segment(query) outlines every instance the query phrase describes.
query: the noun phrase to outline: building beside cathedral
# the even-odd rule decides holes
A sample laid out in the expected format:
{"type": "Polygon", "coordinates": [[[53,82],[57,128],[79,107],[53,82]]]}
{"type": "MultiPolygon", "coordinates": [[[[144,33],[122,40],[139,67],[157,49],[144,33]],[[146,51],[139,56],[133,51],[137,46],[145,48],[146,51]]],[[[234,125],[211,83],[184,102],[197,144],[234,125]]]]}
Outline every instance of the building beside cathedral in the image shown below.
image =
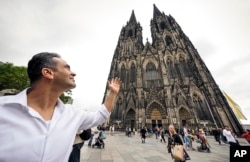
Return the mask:
{"type": "MultiPolygon", "coordinates": [[[[120,77],[123,82],[113,111],[107,124],[123,127],[129,126],[136,129],[145,126],[152,129],[157,126],[167,128],[169,124],[173,124],[178,128],[187,123],[190,128],[204,128],[209,129],[213,127],[222,127],[226,125],[230,126],[234,132],[242,132],[242,126],[234,114],[222,92],[217,84],[192,43],[182,30],[179,25],[171,15],[166,15],[162,12],[154,5],[153,8],[153,17],[150,22],[151,29],[152,43],[148,41],[143,45],[142,27],[136,18],[133,10],[129,20],[126,25],[122,27],[112,61],[108,79],[115,77],[120,77]]],[[[106,88],[105,94],[108,92],[106,88]]]]}

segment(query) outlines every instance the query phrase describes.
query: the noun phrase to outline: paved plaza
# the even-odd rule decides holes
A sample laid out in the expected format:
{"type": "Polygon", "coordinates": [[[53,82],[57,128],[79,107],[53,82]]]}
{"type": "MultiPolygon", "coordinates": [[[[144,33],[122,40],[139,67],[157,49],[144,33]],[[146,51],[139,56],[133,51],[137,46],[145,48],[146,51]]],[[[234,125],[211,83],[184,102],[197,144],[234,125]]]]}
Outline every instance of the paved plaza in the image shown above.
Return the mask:
{"type": "MultiPolygon", "coordinates": [[[[169,162],[173,161],[170,154],[167,151],[166,147],[166,143],[161,143],[159,139],[156,139],[154,135],[151,136],[146,139],[146,143],[141,143],[141,140],[139,134],[136,134],[131,137],[127,137],[124,132],[117,132],[112,136],[107,134],[107,138],[104,140],[105,144],[105,148],[92,148],[87,146],[87,141],[84,145],[81,150],[81,162],[164,162],[169,161],[169,162]]],[[[211,146],[211,153],[205,153],[196,151],[198,150],[192,151],[188,151],[191,158],[190,162],[229,162],[229,145],[224,143],[220,145],[216,142],[212,136],[208,136],[208,140],[211,146]]],[[[193,141],[193,147],[196,148],[199,144],[193,141]]],[[[246,145],[245,140],[239,140],[242,145],[246,145]]]]}

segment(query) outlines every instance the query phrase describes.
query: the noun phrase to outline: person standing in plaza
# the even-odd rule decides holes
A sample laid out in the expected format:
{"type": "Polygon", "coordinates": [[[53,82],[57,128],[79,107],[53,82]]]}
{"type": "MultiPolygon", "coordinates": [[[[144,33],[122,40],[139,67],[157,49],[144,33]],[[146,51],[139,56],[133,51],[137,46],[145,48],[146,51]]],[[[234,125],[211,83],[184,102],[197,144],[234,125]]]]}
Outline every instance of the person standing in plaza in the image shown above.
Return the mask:
{"type": "Polygon", "coordinates": [[[92,142],[94,137],[94,135],[98,133],[97,127],[92,127],[91,130],[91,136],[88,142],[88,146],[91,147],[92,146],[92,142]]]}
{"type": "Polygon", "coordinates": [[[130,126],[129,125],[128,130],[128,137],[131,137],[133,135],[131,134],[132,130],[130,126]]]}
{"type": "Polygon", "coordinates": [[[239,143],[237,142],[235,138],[232,134],[231,129],[227,126],[225,126],[223,130],[223,136],[225,136],[227,140],[227,141],[230,145],[231,146],[239,146],[239,143]]]}
{"type": "Polygon", "coordinates": [[[221,145],[220,136],[220,130],[216,128],[213,128],[212,131],[213,135],[215,139],[215,142],[216,140],[219,144],[220,145],[221,145]]]}
{"type": "Polygon", "coordinates": [[[246,139],[249,144],[250,144],[250,132],[246,130],[244,130],[241,135],[242,137],[246,139]]]}
{"type": "Polygon", "coordinates": [[[67,162],[80,162],[80,159],[81,149],[84,144],[84,141],[88,140],[91,136],[91,130],[87,129],[89,130],[82,131],[78,131],[75,137],[73,148],[69,158],[69,161],[67,162]]]}
{"type": "MultiPolygon", "coordinates": [[[[0,97],[0,150],[0,161],[6,161],[13,162],[17,161],[34,162],[44,161],[55,162],[67,162],[72,149],[72,147],[77,131],[84,130],[103,123],[110,116],[120,88],[121,82],[120,78],[112,78],[107,84],[109,91],[105,97],[105,101],[96,112],[86,112],[69,104],[65,104],[58,98],[66,91],[75,88],[76,84],[74,79],[76,75],[70,68],[66,61],[61,58],[57,53],[43,52],[34,55],[28,63],[28,67],[27,70],[30,81],[30,87],[16,95],[0,97]]],[[[92,87],[96,85],[88,85],[92,87]]]]}
{"type": "Polygon", "coordinates": [[[140,131],[142,143],[145,143],[146,135],[147,132],[145,127],[142,127],[142,129],[140,131]]]}
{"type": "Polygon", "coordinates": [[[159,136],[159,133],[160,131],[158,126],[157,125],[154,129],[154,133],[157,140],[159,136]]]}
{"type": "Polygon", "coordinates": [[[185,148],[188,149],[190,146],[190,142],[188,130],[187,125],[184,125],[183,129],[184,135],[184,139],[183,139],[185,144],[185,148]]]}
{"type": "MultiPolygon", "coordinates": [[[[167,147],[169,154],[170,152],[173,157],[173,155],[172,148],[176,145],[182,145],[183,147],[183,142],[181,137],[176,131],[174,125],[169,125],[169,132],[168,143],[167,147]]],[[[185,162],[186,160],[190,160],[190,157],[184,148],[183,148],[184,153],[183,157],[184,155],[184,159],[183,161],[177,160],[174,159],[174,162],[185,162]]]]}
{"type": "Polygon", "coordinates": [[[111,135],[114,135],[115,130],[115,126],[113,125],[111,129],[111,135]]]}
{"type": "Polygon", "coordinates": [[[162,127],[160,127],[160,134],[161,138],[160,140],[162,143],[162,140],[165,144],[166,143],[165,136],[164,137],[165,133],[165,129],[162,127]]]}

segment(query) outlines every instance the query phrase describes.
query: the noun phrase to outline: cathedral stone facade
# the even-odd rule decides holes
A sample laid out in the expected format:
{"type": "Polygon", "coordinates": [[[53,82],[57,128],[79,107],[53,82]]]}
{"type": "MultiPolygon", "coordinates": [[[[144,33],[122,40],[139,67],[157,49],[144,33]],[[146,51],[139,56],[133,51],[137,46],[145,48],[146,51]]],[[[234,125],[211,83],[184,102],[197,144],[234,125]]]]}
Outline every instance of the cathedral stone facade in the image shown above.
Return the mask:
{"type": "MultiPolygon", "coordinates": [[[[122,27],[116,48],[114,53],[108,78],[116,77],[120,77],[123,82],[114,109],[108,122],[108,124],[123,128],[127,126],[137,129],[142,127],[153,128],[157,126],[167,128],[169,124],[173,124],[178,128],[187,123],[190,128],[202,128],[209,129],[219,127],[226,125],[230,126],[234,132],[242,132],[242,127],[229,105],[226,99],[192,43],[182,30],[179,25],[171,15],[166,15],[162,12],[154,5],[153,8],[153,17],[150,22],[151,29],[152,43],[148,41],[143,45],[142,28],[133,11],[129,20],[126,25],[122,27]]],[[[106,88],[105,93],[108,93],[106,88]]]]}

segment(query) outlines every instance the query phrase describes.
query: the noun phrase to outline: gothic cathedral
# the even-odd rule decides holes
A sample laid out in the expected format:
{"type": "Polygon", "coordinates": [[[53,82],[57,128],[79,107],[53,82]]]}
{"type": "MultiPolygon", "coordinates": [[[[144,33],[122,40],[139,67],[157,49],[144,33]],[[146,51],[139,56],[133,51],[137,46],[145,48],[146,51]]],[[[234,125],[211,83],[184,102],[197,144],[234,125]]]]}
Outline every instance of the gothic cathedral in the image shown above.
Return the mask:
{"type": "MultiPolygon", "coordinates": [[[[167,128],[169,124],[173,124],[177,129],[186,123],[191,128],[204,128],[206,129],[223,127],[225,125],[230,126],[234,132],[242,132],[242,126],[234,114],[227,101],[217,84],[192,43],[175,20],[171,15],[167,16],[154,5],[153,8],[153,18],[150,23],[151,29],[152,43],[148,42],[143,45],[142,28],[133,11],[129,20],[126,25],[122,27],[111,65],[110,72],[108,78],[116,77],[120,77],[123,81],[121,89],[117,99],[116,104],[107,124],[118,126],[122,128],[128,126],[136,129],[145,126],[152,129],[156,126],[167,128]]],[[[105,94],[108,92],[106,88],[105,94]]]]}

